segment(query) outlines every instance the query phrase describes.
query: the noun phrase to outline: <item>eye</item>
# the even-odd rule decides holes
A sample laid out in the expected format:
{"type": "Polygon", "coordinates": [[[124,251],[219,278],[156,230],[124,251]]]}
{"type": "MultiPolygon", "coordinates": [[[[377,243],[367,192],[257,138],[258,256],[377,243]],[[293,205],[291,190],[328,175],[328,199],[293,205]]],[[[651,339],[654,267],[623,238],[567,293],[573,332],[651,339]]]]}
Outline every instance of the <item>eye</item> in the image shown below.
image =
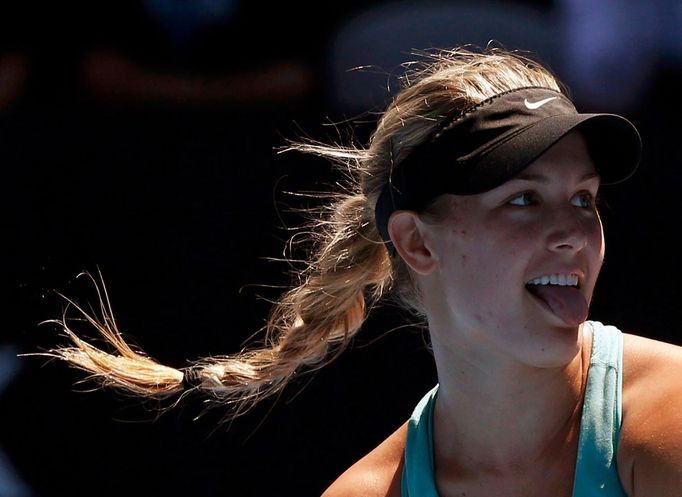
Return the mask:
{"type": "Polygon", "coordinates": [[[592,208],[595,206],[595,202],[594,195],[589,192],[581,192],[574,196],[571,202],[574,206],[582,208],[592,208]]]}
{"type": "Polygon", "coordinates": [[[533,192],[523,192],[510,199],[508,202],[510,205],[519,206],[530,206],[536,204],[538,201],[538,196],[533,192]]]}

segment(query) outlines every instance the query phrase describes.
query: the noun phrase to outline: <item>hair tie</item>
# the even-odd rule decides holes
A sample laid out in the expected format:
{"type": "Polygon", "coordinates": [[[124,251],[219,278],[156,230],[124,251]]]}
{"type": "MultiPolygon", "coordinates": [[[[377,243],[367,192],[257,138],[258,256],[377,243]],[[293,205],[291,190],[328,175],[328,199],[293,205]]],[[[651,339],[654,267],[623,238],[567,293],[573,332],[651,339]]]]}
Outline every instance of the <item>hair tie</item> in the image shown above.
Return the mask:
{"type": "Polygon", "coordinates": [[[183,375],[182,384],[184,389],[187,390],[201,387],[203,380],[202,374],[200,369],[195,367],[189,367],[184,370],[183,375]]]}

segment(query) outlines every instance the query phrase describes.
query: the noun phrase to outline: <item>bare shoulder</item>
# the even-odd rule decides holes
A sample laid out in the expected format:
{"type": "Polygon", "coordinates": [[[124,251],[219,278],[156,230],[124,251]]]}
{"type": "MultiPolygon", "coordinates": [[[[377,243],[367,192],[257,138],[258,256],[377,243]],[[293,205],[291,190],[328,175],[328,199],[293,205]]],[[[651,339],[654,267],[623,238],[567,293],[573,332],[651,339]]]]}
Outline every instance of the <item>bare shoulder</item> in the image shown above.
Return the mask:
{"type": "Polygon", "coordinates": [[[407,423],[405,423],[378,446],[343,473],[324,493],[321,497],[400,497],[400,480],[403,463],[403,455],[407,431],[407,423]]]}
{"type": "Polygon", "coordinates": [[[672,360],[682,358],[682,346],[629,333],[624,333],[624,360],[629,360],[631,367],[639,368],[662,365],[657,359],[672,360]]]}
{"type": "Polygon", "coordinates": [[[623,422],[618,457],[621,479],[630,496],[677,496],[682,485],[682,346],[625,333],[623,359],[623,422]]]}
{"type": "Polygon", "coordinates": [[[648,400],[656,407],[660,407],[660,403],[669,401],[682,391],[682,384],[680,374],[682,370],[682,346],[631,334],[624,334],[623,368],[624,396],[624,406],[631,414],[642,413],[652,408],[649,404],[641,401],[648,400]]]}

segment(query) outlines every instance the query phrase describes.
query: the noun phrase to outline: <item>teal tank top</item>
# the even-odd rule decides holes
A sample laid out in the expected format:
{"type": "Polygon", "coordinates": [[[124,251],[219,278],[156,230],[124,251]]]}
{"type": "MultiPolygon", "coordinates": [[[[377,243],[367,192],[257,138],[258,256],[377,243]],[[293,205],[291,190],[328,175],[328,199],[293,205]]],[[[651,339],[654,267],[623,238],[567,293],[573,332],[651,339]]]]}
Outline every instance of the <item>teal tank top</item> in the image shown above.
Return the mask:
{"type": "MultiPolygon", "coordinates": [[[[627,497],[618,478],[616,463],[616,454],[622,418],[622,363],[623,341],[622,333],[616,328],[594,321],[588,321],[593,331],[593,342],[581,420],[577,460],[572,497],[627,497]]],[[[405,461],[401,481],[402,497],[438,497],[434,476],[433,445],[433,409],[438,389],[438,384],[426,394],[417,405],[408,423],[408,430],[404,457],[405,461]]]]}

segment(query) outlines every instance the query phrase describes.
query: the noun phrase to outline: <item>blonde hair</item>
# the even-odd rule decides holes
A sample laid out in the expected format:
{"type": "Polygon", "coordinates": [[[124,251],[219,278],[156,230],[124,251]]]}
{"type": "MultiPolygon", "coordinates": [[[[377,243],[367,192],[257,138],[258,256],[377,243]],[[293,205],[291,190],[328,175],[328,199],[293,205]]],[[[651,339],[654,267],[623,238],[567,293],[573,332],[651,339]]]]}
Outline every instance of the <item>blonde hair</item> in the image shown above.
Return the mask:
{"type": "Polygon", "coordinates": [[[499,93],[520,87],[537,86],[563,90],[550,71],[526,56],[500,49],[475,50],[460,48],[418,54],[425,60],[410,65],[404,77],[404,86],[381,116],[367,146],[331,146],[311,141],[292,143],[284,149],[314,154],[328,159],[342,168],[348,179],[347,190],[334,194],[333,201],[322,207],[320,217],[315,217],[306,231],[312,243],[305,267],[298,275],[298,282],[274,303],[266,324],[263,343],[232,354],[200,359],[187,368],[175,368],[162,365],[128,344],[118,329],[104,287],[100,294],[100,317],[96,317],[71,302],[113,349],[110,353],[82,339],[72,330],[66,317],[56,320],[71,341],[71,345],[47,351],[46,355],[61,359],[90,373],[94,379],[128,393],[156,398],[163,398],[196,388],[214,395],[220,403],[232,407],[229,417],[236,417],[263,399],[279,392],[299,372],[315,370],[329,363],[344,350],[360,329],[370,308],[391,290],[401,304],[419,316],[423,316],[418,290],[401,258],[389,254],[375,224],[374,207],[381,189],[389,180],[393,167],[436,130],[445,118],[499,93]]]}

